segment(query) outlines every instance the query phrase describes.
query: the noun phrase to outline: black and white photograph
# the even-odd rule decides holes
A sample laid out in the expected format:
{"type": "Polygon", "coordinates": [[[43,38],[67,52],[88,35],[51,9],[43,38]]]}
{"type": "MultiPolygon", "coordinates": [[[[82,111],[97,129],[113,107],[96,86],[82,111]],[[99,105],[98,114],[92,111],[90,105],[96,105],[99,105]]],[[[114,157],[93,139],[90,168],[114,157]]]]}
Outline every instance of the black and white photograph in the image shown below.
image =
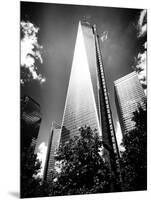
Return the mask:
{"type": "Polygon", "coordinates": [[[20,38],[19,42],[20,46],[20,116],[20,198],[49,197],[59,196],[116,193],[147,191],[147,17],[148,11],[144,8],[134,8],[126,8],[83,5],[78,5],[55,3],[20,1],[20,18],[19,22],[20,38]]]}

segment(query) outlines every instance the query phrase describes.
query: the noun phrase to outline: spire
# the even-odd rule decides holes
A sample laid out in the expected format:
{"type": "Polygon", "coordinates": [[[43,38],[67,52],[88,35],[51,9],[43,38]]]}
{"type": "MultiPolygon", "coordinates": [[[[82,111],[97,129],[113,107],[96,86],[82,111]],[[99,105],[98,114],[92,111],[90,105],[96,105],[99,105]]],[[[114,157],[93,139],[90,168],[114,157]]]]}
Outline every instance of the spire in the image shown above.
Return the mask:
{"type": "Polygon", "coordinates": [[[92,26],[94,34],[97,35],[96,26],[96,24],[95,24],[92,26]]]}

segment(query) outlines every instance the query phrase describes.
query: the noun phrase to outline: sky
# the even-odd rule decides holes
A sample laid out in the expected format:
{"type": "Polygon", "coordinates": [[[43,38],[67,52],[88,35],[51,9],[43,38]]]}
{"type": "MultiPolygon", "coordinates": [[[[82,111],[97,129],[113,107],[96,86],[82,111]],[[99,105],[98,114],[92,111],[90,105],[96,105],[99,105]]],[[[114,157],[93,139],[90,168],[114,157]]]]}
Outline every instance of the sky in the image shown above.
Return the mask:
{"type": "Polygon", "coordinates": [[[89,6],[68,5],[45,3],[41,3],[21,2],[21,73],[24,72],[21,76],[21,96],[25,95],[29,95],[39,103],[41,107],[42,121],[40,128],[36,150],[40,159],[43,159],[45,156],[52,123],[54,121],[61,125],[65,102],[73,56],[78,27],[79,20],[86,19],[91,23],[97,25],[97,31],[101,38],[101,47],[106,78],[114,124],[118,139],[121,140],[120,130],[114,98],[113,82],[117,79],[133,71],[134,69],[139,72],[139,78],[145,89],[146,87],[146,50],[147,46],[146,41],[146,31],[147,27],[146,22],[146,11],[138,9],[113,8],[89,6]]]}

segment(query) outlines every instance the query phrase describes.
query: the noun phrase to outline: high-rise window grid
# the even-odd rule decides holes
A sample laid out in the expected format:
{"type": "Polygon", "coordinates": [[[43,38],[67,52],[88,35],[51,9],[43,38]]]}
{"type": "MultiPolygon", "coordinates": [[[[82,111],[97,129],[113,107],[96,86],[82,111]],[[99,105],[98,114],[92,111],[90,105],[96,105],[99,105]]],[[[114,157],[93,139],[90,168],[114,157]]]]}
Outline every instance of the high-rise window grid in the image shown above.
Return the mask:
{"type": "Polygon", "coordinates": [[[135,127],[135,122],[132,120],[133,116],[133,112],[136,111],[137,108],[139,103],[143,103],[144,100],[145,102],[146,97],[143,89],[141,85],[137,76],[136,72],[133,72],[119,79],[114,82],[115,94],[115,100],[117,108],[120,123],[121,125],[123,135],[124,134],[134,129],[135,127]]]}

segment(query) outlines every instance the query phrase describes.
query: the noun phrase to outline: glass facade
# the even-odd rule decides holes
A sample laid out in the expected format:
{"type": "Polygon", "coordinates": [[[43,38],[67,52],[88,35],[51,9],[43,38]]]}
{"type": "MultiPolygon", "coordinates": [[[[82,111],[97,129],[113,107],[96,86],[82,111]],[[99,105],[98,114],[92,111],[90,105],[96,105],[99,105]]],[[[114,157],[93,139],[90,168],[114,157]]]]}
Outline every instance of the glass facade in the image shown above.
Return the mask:
{"type": "Polygon", "coordinates": [[[107,89],[104,70],[102,57],[100,47],[99,37],[97,34],[95,25],[93,26],[86,22],[79,22],[79,24],[76,42],[72,66],[69,83],[65,105],[61,129],[61,142],[63,143],[67,141],[68,139],[79,135],[79,127],[90,126],[93,130],[97,130],[100,137],[103,142],[104,150],[104,159],[108,162],[110,166],[112,171],[119,174],[119,153],[115,134],[111,111],[107,89]]]}
{"type": "Polygon", "coordinates": [[[93,129],[97,129],[100,136],[102,134],[100,129],[99,116],[99,109],[98,100],[97,85],[96,56],[95,41],[94,36],[92,31],[92,27],[90,28],[88,24],[84,25],[83,26],[80,22],[79,25],[76,43],[71,72],[67,95],[64,112],[62,126],[61,141],[64,142],[70,138],[79,134],[79,128],[85,126],[85,125],[89,126],[93,129]]]}
{"type": "Polygon", "coordinates": [[[145,100],[146,102],[146,97],[143,89],[141,85],[137,76],[136,72],[133,72],[119,79],[114,82],[115,94],[115,100],[118,114],[120,123],[121,125],[122,133],[124,134],[134,129],[135,127],[135,122],[132,121],[133,113],[137,108],[139,102],[141,105],[145,100]]]}
{"type": "Polygon", "coordinates": [[[40,106],[35,100],[28,96],[23,96],[25,97],[21,98],[21,148],[26,147],[27,147],[32,144],[35,146],[36,144],[37,139],[40,126],[42,118],[40,110],[40,106]]]}

